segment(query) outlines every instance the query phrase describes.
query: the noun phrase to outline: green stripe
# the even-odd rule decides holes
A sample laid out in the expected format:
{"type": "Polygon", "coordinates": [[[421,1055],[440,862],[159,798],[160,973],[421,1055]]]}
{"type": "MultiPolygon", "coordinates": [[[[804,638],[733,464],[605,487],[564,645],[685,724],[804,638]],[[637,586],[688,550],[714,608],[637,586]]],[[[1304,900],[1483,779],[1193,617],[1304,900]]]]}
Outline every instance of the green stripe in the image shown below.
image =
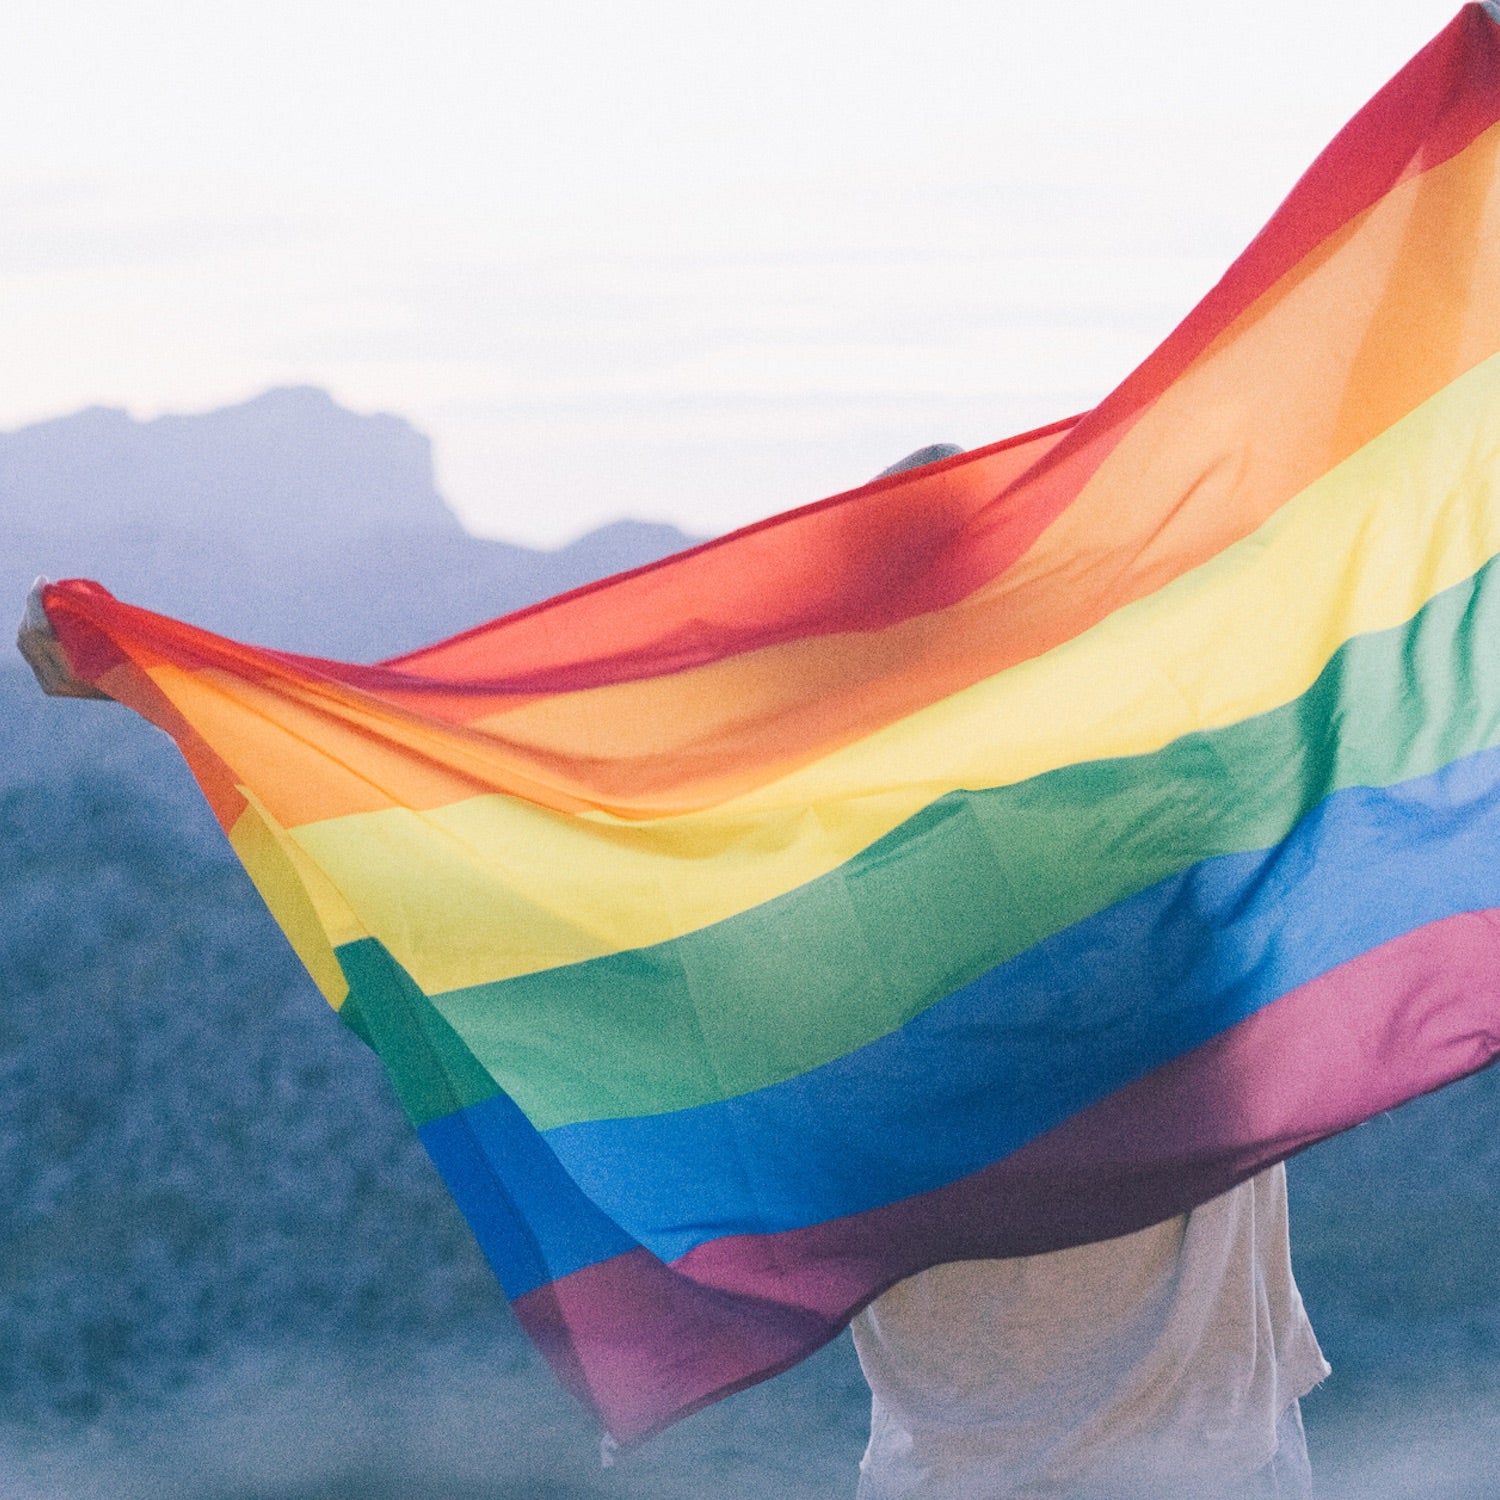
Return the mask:
{"type": "MultiPolygon", "coordinates": [[[[1434,598],[1406,625],[1348,640],[1299,699],[1226,728],[1186,736],[1150,755],[1082,763],[1007,788],[947,794],[832,873],[747,912],[663,944],[436,996],[432,1003],[482,1065],[443,1094],[463,1105],[498,1082],[541,1129],[582,1120],[654,1113],[708,1103],[775,1083],[837,1058],[895,1029],[936,1001],[1044,938],[1206,858],[1272,846],[1329,793],[1353,785],[1387,785],[1425,774],[1496,741],[1500,699],[1500,559],[1434,598]]],[[[367,988],[379,978],[350,972],[359,1014],[394,1005],[367,988]]],[[[397,1074],[411,1064],[378,1048],[397,1074]]]]}
{"type": "Polygon", "coordinates": [[[365,938],[336,950],[351,991],[338,1014],[378,1054],[390,1075],[403,1108],[414,1127],[499,1093],[497,1084],[416,984],[379,941],[365,938]]]}

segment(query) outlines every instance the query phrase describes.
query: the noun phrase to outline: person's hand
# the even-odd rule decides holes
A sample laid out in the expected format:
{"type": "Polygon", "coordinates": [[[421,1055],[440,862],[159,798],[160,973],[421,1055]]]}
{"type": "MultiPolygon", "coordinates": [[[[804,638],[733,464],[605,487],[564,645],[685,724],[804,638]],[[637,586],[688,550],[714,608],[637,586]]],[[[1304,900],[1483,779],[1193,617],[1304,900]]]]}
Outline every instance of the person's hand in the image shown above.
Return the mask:
{"type": "Polygon", "coordinates": [[[102,699],[109,697],[74,674],[43,607],[41,591],[47,580],[39,577],[30,591],[17,636],[17,648],[32,670],[43,691],[49,696],[102,699]]]}
{"type": "Polygon", "coordinates": [[[958,445],[940,442],[927,445],[913,452],[881,471],[875,478],[883,479],[962,454],[965,450],[958,445]]]}

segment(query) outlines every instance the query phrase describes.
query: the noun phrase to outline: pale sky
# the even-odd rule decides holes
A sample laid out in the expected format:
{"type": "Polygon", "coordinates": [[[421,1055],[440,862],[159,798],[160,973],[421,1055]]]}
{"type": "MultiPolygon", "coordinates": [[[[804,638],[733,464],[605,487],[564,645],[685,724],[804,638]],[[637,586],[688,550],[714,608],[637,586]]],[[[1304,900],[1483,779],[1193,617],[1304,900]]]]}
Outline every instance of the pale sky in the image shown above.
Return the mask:
{"type": "Polygon", "coordinates": [[[1190,0],[888,0],[757,0],[756,5],[467,0],[271,0],[217,6],[173,0],[6,0],[0,37],[0,429],[102,403],[144,415],[211,409],[276,384],[321,384],[353,408],[405,414],[433,438],[440,485],[471,530],[549,546],[624,514],[709,534],[858,483],[910,449],[939,439],[974,446],[1090,405],[1123,377],[1209,287],[1341,123],[1455,12],[1453,0],[1268,0],[1252,5],[1190,0]]]}

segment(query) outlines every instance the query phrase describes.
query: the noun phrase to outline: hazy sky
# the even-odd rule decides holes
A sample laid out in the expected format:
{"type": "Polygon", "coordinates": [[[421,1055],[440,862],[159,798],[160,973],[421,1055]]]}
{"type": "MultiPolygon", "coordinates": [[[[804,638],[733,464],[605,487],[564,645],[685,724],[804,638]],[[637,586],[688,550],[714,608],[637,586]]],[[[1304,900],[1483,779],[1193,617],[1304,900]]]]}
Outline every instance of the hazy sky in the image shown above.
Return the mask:
{"type": "Polygon", "coordinates": [[[277,383],[320,383],[353,407],[403,412],[434,437],[440,484],[474,530],[550,544],[623,513],[713,532],[856,483],[911,448],[936,439],[976,445],[1089,405],[1120,379],[1208,287],[1342,121],[1454,13],[1453,0],[1268,0],[1252,5],[1193,0],[893,0],[758,0],[753,6],[494,0],[269,0],[215,7],[181,0],[7,0],[0,31],[0,428],[103,402],[143,415],[218,406],[277,383]]]}

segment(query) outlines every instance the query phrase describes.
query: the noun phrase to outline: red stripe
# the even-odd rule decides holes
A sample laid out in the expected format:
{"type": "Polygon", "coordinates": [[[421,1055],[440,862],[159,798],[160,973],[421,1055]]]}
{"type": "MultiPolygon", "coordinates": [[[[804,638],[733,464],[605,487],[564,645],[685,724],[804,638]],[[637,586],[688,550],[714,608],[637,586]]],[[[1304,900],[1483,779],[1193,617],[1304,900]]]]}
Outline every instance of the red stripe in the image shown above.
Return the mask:
{"type": "Polygon", "coordinates": [[[458,720],[493,709],[493,697],[570,691],[675,672],[775,644],[839,632],[870,631],[956,603],[1013,564],[1070,502],[1142,414],[1265,292],[1403,179],[1448,161],[1500,117],[1500,31],[1478,5],[1470,5],[1349,123],[1308,172],[1260,235],[1162,347],[1093,412],[919,471],[893,477],[768,520],[667,560],[601,581],[371,669],[265,652],[296,671],[377,693],[418,692],[426,713],[458,720]]]}
{"type": "Polygon", "coordinates": [[[1265,226],[1214,287],[1160,347],[1098,407],[1086,415],[1042,467],[1066,466],[1074,453],[1092,447],[1102,434],[1155,401],[1233,322],[1329,238],[1375,204],[1403,180],[1429,170],[1454,157],[1500,118],[1500,29],[1478,4],[1469,4],[1347,123],[1309,168],[1265,226]]]}
{"type": "Polygon", "coordinates": [[[508,690],[541,693],[572,691],[679,671],[787,641],[842,631],[869,630],[942,607],[965,596],[995,570],[961,538],[973,519],[1071,429],[1077,418],[1070,418],[921,469],[890,477],[759,522],[669,558],[577,589],[411,654],[380,664],[426,681],[452,685],[503,680],[508,690]]]}
{"type": "Polygon", "coordinates": [[[1330,238],[1405,180],[1449,161],[1500,118],[1500,29],[1478,4],[1470,4],[1353,117],[1313,163],[1259,234],[1167,339],[1025,476],[1025,507],[994,506],[995,523],[1006,564],[1019,558],[1075,497],[1144,412],[1255,303],[1330,238]]]}
{"type": "Polygon", "coordinates": [[[443,681],[504,673],[510,687],[542,692],[569,691],[676,671],[810,634],[879,629],[893,620],[946,607],[1011,566],[1066,507],[1139,416],[1252,305],[1326,241],[1402,181],[1452,158],[1500,117],[1500,32],[1478,4],[1470,4],[1358,113],[1314,163],[1276,214],[1216,286],[1159,349],[1093,412],[1068,423],[777,517],[647,568],[593,585],[387,665],[443,681]],[[994,487],[981,460],[1061,432],[1038,460],[994,487]],[[796,590],[796,613],[784,613],[788,571],[803,573],[811,556],[824,562],[828,575],[796,590]],[[886,495],[902,497],[900,524],[883,525],[886,495]]]}

